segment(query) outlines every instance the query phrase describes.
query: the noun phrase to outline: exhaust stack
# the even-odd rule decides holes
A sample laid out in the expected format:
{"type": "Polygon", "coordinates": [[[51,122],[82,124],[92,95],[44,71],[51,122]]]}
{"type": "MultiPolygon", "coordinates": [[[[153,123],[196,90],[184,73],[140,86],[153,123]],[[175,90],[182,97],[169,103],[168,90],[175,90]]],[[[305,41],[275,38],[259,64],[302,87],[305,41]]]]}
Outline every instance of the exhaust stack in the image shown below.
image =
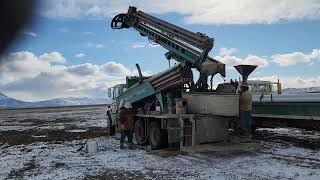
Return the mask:
{"type": "Polygon", "coordinates": [[[140,64],[136,64],[137,69],[139,76],[139,82],[141,83],[143,80],[143,78],[140,66],[138,65],[140,64]]]}
{"type": "Polygon", "coordinates": [[[236,65],[238,66],[234,66],[237,71],[242,75],[242,81],[245,83],[247,83],[248,76],[258,67],[254,65],[236,65]]]}

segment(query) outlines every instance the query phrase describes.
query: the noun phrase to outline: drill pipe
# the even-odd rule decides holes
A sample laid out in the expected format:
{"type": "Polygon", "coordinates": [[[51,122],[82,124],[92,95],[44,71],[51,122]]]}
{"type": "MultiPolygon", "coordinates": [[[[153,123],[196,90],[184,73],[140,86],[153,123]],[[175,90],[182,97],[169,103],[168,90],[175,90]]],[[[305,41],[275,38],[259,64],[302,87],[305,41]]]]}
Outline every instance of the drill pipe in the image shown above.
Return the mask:
{"type": "Polygon", "coordinates": [[[165,80],[153,85],[154,87],[155,88],[156,88],[165,84],[167,84],[171,82],[175,82],[176,80],[181,78],[182,77],[181,74],[177,74],[177,75],[171,77],[165,80]]]}
{"type": "Polygon", "coordinates": [[[176,65],[171,67],[172,68],[167,69],[164,71],[160,72],[160,73],[153,76],[149,78],[149,80],[150,82],[169,73],[173,71],[175,71],[181,69],[182,66],[179,64],[176,65]]]}
{"type": "MultiPolygon", "coordinates": [[[[173,84],[170,82],[175,82],[180,79],[190,79],[192,80],[192,71],[189,69],[184,69],[184,71],[182,71],[179,73],[169,73],[160,78],[153,81],[151,83],[154,88],[157,88],[162,86],[166,84],[173,84]]],[[[187,80],[189,81],[191,80],[187,80]]]]}
{"type": "Polygon", "coordinates": [[[170,77],[178,75],[181,76],[181,73],[179,72],[172,72],[174,73],[169,73],[163,76],[153,80],[154,81],[149,82],[153,85],[154,84],[156,84],[165,80],[169,78],[170,77]]]}
{"type": "Polygon", "coordinates": [[[173,88],[178,86],[182,86],[184,84],[188,82],[191,82],[189,81],[188,81],[181,79],[179,80],[175,81],[177,82],[172,82],[168,84],[166,84],[157,88],[156,90],[159,91],[165,89],[173,88]]]}
{"type": "Polygon", "coordinates": [[[189,81],[179,80],[175,82],[170,83],[172,84],[167,84],[159,87],[155,90],[158,91],[166,89],[172,89],[183,85],[187,83],[187,82],[191,82],[189,81]]]}
{"type": "Polygon", "coordinates": [[[192,70],[191,72],[190,68],[179,68],[175,69],[171,69],[173,70],[171,72],[161,73],[160,75],[156,75],[148,80],[152,84],[156,84],[160,82],[178,74],[182,75],[180,76],[185,76],[192,77],[192,70]]]}

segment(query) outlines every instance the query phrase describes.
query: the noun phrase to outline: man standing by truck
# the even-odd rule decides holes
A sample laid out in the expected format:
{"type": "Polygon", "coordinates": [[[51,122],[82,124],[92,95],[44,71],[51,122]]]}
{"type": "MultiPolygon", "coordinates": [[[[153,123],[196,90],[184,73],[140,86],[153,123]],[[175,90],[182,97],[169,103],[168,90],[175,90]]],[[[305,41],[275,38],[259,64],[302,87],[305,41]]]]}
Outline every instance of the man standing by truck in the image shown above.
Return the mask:
{"type": "Polygon", "coordinates": [[[120,144],[120,148],[123,149],[124,149],[124,141],[127,136],[128,139],[128,144],[129,142],[128,148],[131,149],[133,144],[132,140],[133,136],[134,120],[134,114],[132,110],[132,106],[130,102],[126,102],[125,105],[120,108],[120,113],[119,124],[121,135],[120,144]]]}
{"type": "Polygon", "coordinates": [[[252,96],[250,92],[249,93],[249,89],[248,85],[244,84],[242,86],[241,84],[240,99],[240,128],[244,137],[243,141],[246,142],[251,142],[251,129],[252,121],[251,117],[252,101],[252,96]]]}

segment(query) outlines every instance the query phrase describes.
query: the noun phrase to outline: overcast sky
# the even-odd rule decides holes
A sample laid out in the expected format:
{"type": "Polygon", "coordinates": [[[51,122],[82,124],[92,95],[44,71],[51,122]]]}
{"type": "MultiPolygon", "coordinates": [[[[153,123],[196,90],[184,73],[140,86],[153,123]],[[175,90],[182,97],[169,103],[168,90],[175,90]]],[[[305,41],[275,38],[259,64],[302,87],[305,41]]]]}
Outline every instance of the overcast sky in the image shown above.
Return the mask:
{"type": "MultiPolygon", "coordinates": [[[[215,0],[200,1],[196,0],[167,0],[157,1],[139,0],[135,1],[111,0],[93,0],[89,1],[81,0],[62,0],[50,1],[43,1],[37,14],[34,26],[26,28],[19,36],[16,44],[12,46],[3,58],[5,63],[1,66],[0,79],[0,91],[12,97],[23,100],[33,101],[49,99],[59,97],[101,97],[106,96],[106,88],[125,81],[125,75],[136,75],[135,63],[139,63],[145,76],[156,73],[168,67],[168,63],[163,54],[166,52],[164,48],[150,44],[147,38],[141,36],[132,29],[118,30],[111,30],[110,25],[112,17],[119,13],[126,13],[129,5],[135,6],[140,10],[177,25],[195,32],[202,32],[215,39],[215,44],[209,55],[228,65],[227,74],[227,79],[240,77],[239,75],[231,66],[239,64],[255,64],[259,66],[250,78],[276,81],[279,77],[285,87],[303,87],[320,86],[320,0],[314,0],[227,0],[223,1],[215,0]]],[[[215,82],[221,82],[222,78],[218,74],[215,78],[215,82]]]]}

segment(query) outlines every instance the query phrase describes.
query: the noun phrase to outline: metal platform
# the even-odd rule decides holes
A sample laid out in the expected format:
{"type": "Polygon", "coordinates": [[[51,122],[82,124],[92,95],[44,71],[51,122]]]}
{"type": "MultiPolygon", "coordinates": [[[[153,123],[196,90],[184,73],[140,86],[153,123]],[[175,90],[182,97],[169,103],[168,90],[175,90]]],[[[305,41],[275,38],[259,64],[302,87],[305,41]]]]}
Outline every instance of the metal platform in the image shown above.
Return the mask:
{"type": "Polygon", "coordinates": [[[154,112],[147,114],[137,114],[136,117],[150,118],[161,119],[161,123],[164,123],[160,126],[164,129],[167,129],[168,133],[168,142],[175,142],[179,143],[180,149],[187,147],[194,147],[202,143],[216,142],[223,141],[227,140],[228,136],[227,131],[228,123],[231,117],[219,116],[213,115],[191,114],[162,114],[154,112]],[[177,124],[173,126],[172,124],[177,124]]]}

